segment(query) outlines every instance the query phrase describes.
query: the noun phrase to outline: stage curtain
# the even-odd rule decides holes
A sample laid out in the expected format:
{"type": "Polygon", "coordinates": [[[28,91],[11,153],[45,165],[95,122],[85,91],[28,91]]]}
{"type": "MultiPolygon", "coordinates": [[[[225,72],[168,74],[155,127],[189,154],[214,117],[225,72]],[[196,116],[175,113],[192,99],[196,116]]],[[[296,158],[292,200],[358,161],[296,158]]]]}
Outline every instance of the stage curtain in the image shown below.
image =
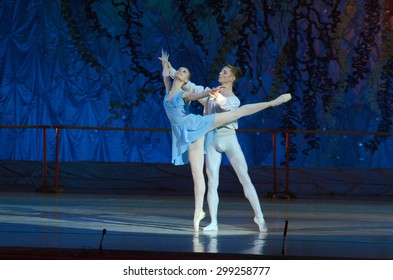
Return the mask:
{"type": "MultiPolygon", "coordinates": [[[[294,93],[291,103],[239,120],[240,129],[260,129],[255,132],[239,131],[239,138],[249,166],[273,166],[272,136],[268,129],[291,129],[305,131],[289,134],[289,164],[294,167],[387,168],[393,168],[393,158],[391,130],[393,109],[392,75],[393,71],[392,6],[391,1],[321,1],[148,1],[129,1],[17,0],[0,2],[0,160],[18,161],[43,160],[43,131],[39,128],[11,128],[7,126],[49,126],[47,137],[47,160],[54,161],[56,144],[56,126],[66,126],[59,130],[59,159],[63,162],[83,161],[104,162],[170,163],[171,137],[168,120],[163,109],[162,102],[164,94],[159,57],[163,48],[169,52],[174,67],[186,66],[191,70],[191,81],[206,86],[216,86],[219,71],[225,62],[240,66],[244,75],[234,89],[243,104],[268,100],[286,92],[294,93]],[[310,133],[315,130],[349,132],[336,134],[310,133]],[[353,132],[385,132],[385,135],[353,134],[353,132]],[[131,128],[147,128],[152,130],[129,130],[131,128]],[[81,129],[72,127],[91,127],[97,129],[81,129]],[[127,130],[110,130],[110,128],[123,128],[127,130]]],[[[279,133],[276,140],[278,165],[284,166],[286,159],[286,134],[279,133]]],[[[196,113],[202,113],[202,107],[195,103],[191,108],[196,113]]]]}

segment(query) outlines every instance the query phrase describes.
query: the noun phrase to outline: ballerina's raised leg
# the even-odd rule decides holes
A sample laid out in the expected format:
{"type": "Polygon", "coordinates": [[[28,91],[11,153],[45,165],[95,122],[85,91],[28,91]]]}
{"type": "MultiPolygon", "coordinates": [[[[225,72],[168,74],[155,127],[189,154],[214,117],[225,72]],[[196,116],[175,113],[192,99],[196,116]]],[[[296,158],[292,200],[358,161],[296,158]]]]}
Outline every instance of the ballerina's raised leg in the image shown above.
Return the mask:
{"type": "Polygon", "coordinates": [[[278,106],[291,100],[293,96],[289,93],[281,95],[275,99],[271,101],[267,102],[262,102],[244,105],[235,110],[220,113],[216,113],[216,117],[211,129],[214,129],[221,126],[239,119],[243,117],[251,115],[268,108],[278,106]]]}

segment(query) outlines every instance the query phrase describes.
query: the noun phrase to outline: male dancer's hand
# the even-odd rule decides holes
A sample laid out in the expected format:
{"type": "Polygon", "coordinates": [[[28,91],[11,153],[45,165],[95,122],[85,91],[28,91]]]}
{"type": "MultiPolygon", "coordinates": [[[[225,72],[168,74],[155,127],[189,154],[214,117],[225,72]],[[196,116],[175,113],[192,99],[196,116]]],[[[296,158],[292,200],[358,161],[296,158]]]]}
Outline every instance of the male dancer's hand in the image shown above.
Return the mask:
{"type": "Polygon", "coordinates": [[[212,100],[213,98],[213,100],[217,98],[220,93],[225,89],[225,86],[221,86],[211,89],[209,94],[211,98],[212,100]]]}

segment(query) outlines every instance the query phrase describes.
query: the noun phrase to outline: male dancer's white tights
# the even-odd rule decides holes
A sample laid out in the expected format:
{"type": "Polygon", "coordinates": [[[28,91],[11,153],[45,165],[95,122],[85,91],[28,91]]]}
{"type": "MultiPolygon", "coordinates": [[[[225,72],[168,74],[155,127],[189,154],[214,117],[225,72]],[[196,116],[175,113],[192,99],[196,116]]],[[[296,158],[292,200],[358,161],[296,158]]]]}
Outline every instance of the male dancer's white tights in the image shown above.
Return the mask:
{"type": "MultiPolygon", "coordinates": [[[[222,144],[223,150],[221,151],[226,153],[243,187],[245,196],[250,202],[255,214],[254,220],[258,225],[261,232],[267,231],[267,227],[262,214],[257,194],[255,188],[252,184],[248,174],[248,168],[242,152],[236,138],[235,143],[230,143],[224,140],[222,144]],[[238,146],[238,150],[232,152],[232,148],[238,146]]],[[[203,201],[205,190],[205,182],[203,174],[203,168],[204,158],[203,149],[204,137],[190,144],[188,152],[194,184],[195,205],[194,216],[194,230],[199,232],[199,223],[205,216],[203,209],[203,201]]],[[[292,97],[290,93],[281,95],[272,101],[250,104],[242,106],[235,110],[216,114],[214,122],[211,127],[211,130],[232,122],[242,117],[247,116],[268,108],[276,106],[289,101],[292,97]]],[[[217,209],[218,205],[218,196],[217,192],[218,184],[218,174],[220,172],[215,173],[216,184],[211,187],[209,182],[208,203],[210,199],[213,206],[217,209]],[[216,194],[211,194],[209,199],[209,193],[215,190],[216,194]],[[216,203],[217,207],[214,206],[216,203]]],[[[217,225],[217,210],[212,209],[215,216],[215,222],[217,225]]],[[[213,168],[218,169],[213,157],[213,168]]],[[[208,171],[208,176],[213,174],[213,172],[208,171]]],[[[215,231],[218,227],[211,226],[215,231]]],[[[218,162],[221,163],[221,155],[218,162]]],[[[207,226],[205,230],[210,230],[207,226]]],[[[209,152],[206,153],[208,157],[209,152]]],[[[208,166],[208,158],[207,163],[208,166]]],[[[219,164],[218,165],[219,172],[219,164]]]]}
{"type": "Polygon", "coordinates": [[[248,167],[243,153],[238,141],[235,130],[224,128],[219,129],[213,141],[207,142],[206,151],[206,167],[208,178],[208,192],[207,197],[211,219],[211,223],[203,229],[206,231],[218,230],[217,216],[219,200],[218,192],[219,178],[219,174],[222,157],[222,153],[225,153],[235,171],[240,182],[243,188],[244,194],[249,201],[254,212],[255,216],[254,220],[257,224],[260,231],[266,231],[267,227],[264,218],[257,193],[248,173],[248,167]]]}

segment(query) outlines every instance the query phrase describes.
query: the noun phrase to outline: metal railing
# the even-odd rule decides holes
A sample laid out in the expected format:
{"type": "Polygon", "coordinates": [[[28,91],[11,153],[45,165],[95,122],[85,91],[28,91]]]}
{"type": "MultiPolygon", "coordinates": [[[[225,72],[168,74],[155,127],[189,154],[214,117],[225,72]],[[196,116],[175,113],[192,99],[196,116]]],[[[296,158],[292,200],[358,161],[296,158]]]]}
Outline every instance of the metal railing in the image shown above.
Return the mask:
{"type": "MultiPolygon", "coordinates": [[[[369,135],[392,136],[393,132],[378,132],[356,131],[319,130],[299,130],[277,129],[238,129],[238,132],[271,133],[272,137],[273,169],[273,193],[277,193],[277,146],[276,144],[277,134],[285,134],[285,192],[290,194],[289,185],[289,178],[290,168],[289,164],[290,160],[289,156],[290,148],[289,150],[290,142],[290,134],[297,134],[301,133],[308,134],[333,134],[340,135],[338,134],[351,135],[369,135]]],[[[19,129],[43,129],[43,166],[44,190],[45,192],[48,188],[47,157],[47,129],[55,129],[56,136],[55,155],[55,191],[59,192],[59,155],[60,131],[64,129],[95,130],[102,130],[135,131],[149,131],[170,132],[170,128],[137,128],[101,127],[79,126],[62,126],[58,125],[50,126],[46,125],[16,126],[6,125],[8,126],[0,126],[0,129],[14,128],[19,129]]]]}

